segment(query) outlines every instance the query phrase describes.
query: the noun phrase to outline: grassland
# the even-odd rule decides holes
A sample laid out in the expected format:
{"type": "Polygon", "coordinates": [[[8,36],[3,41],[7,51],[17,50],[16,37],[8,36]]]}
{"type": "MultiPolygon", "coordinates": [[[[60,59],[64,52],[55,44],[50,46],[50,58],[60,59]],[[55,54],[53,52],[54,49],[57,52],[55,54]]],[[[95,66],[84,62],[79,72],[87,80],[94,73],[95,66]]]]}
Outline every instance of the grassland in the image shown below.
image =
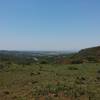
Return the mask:
{"type": "Polygon", "coordinates": [[[68,65],[60,64],[38,64],[24,65],[20,65],[11,63],[10,65],[9,63],[4,65],[1,64],[0,67],[0,100],[100,100],[100,63],[93,63],[75,64],[66,64],[68,65]],[[7,67],[2,67],[5,66],[7,67]]]}

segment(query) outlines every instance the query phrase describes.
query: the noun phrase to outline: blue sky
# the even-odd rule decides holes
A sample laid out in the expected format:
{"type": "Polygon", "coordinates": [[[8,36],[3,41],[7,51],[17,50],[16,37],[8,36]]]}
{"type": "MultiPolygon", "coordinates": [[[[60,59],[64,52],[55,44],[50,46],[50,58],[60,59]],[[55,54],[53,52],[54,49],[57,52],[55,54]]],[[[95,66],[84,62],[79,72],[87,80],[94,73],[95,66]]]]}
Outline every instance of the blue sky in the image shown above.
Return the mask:
{"type": "Polygon", "coordinates": [[[100,0],[0,0],[0,49],[3,50],[77,50],[88,47],[100,45],[100,0]]]}

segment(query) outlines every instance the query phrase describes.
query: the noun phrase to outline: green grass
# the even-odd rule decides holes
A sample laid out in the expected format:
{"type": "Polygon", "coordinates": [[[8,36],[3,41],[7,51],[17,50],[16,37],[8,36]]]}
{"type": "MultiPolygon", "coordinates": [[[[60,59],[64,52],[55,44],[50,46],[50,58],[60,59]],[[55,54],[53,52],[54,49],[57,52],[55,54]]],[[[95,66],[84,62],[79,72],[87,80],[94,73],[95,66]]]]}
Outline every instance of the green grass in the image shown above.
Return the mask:
{"type": "Polygon", "coordinates": [[[0,70],[0,100],[68,100],[100,100],[100,64],[98,63],[92,64],[94,63],[89,64],[90,63],[86,64],[65,65],[47,64],[37,64],[27,65],[21,66],[23,65],[12,64],[4,70],[0,70]]]}

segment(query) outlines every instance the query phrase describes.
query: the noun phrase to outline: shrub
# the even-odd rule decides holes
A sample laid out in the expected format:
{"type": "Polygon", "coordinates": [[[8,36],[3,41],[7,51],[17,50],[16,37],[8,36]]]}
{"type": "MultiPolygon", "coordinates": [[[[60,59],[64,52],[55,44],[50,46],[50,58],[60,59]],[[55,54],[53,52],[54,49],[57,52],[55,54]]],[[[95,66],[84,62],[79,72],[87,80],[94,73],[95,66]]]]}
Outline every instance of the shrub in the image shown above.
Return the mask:
{"type": "Polygon", "coordinates": [[[80,64],[84,62],[81,60],[72,60],[72,62],[70,63],[75,64],[80,64]]]}
{"type": "Polygon", "coordinates": [[[78,68],[74,67],[70,67],[67,69],[72,70],[78,70],[78,68]]]}
{"type": "Polygon", "coordinates": [[[45,60],[44,60],[39,63],[41,64],[47,64],[49,63],[45,60]]]}

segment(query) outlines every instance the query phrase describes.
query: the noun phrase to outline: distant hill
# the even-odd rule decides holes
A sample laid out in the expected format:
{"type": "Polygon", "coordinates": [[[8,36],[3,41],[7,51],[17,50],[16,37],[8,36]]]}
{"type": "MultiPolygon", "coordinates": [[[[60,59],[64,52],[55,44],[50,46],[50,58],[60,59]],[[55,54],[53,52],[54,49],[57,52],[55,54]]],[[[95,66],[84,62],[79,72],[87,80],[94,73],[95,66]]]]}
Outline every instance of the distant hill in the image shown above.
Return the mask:
{"type": "Polygon", "coordinates": [[[72,56],[72,59],[76,60],[75,59],[77,60],[91,62],[100,62],[100,46],[98,46],[96,47],[88,48],[80,50],[79,52],[72,56]]]}
{"type": "Polygon", "coordinates": [[[95,57],[95,56],[100,58],[100,46],[96,47],[95,47],[84,49],[80,51],[79,50],[79,55],[86,56],[84,57],[91,56],[95,57]]]}

